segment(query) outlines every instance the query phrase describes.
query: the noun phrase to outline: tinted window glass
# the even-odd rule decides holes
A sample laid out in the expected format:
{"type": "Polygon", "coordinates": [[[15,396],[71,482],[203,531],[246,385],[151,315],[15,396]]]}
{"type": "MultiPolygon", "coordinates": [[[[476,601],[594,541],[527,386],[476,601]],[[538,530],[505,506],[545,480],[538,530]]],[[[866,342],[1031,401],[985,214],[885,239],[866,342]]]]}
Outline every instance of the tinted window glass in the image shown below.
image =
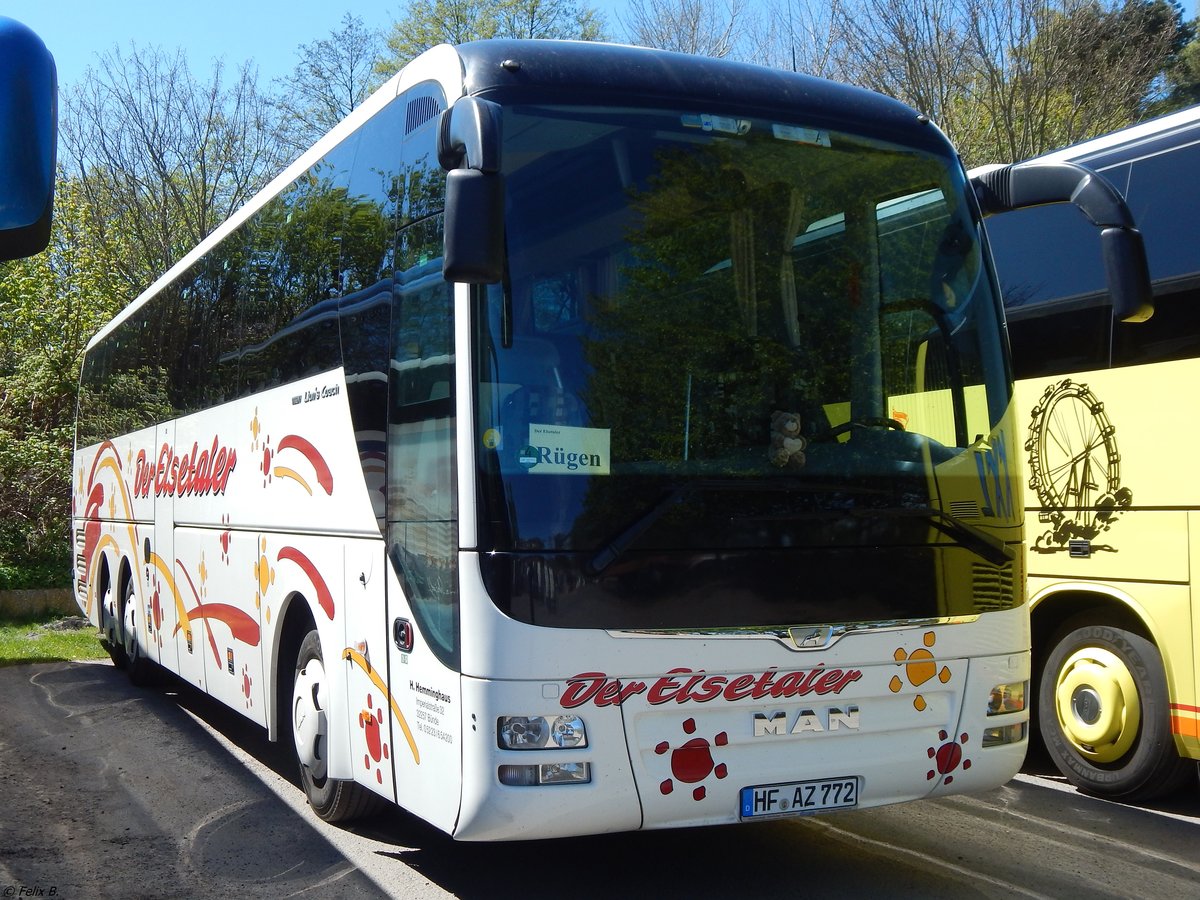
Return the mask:
{"type": "MultiPolygon", "coordinates": [[[[1197,212],[1194,185],[1196,173],[1200,171],[1200,144],[1191,143],[1165,152],[1156,152],[1154,147],[1135,148],[1136,158],[1128,164],[1100,169],[1102,173],[1124,192],[1135,221],[1145,238],[1152,279],[1156,282],[1195,275],[1200,268],[1197,250],[1200,245],[1200,217],[1197,212]]],[[[1173,140],[1196,141],[1198,135],[1194,134],[1173,140]]]]}
{"type": "Polygon", "coordinates": [[[1113,323],[1110,306],[1094,297],[1009,310],[1008,317],[1014,374],[1019,379],[1103,368],[1108,366],[1113,323]]]}
{"type": "Polygon", "coordinates": [[[360,460],[378,523],[383,529],[385,519],[388,368],[392,303],[392,270],[395,252],[397,215],[401,188],[401,158],[405,116],[403,103],[396,100],[364,124],[348,186],[348,208],[343,253],[343,294],[339,306],[340,337],[351,413],[360,460]]]}
{"type": "Polygon", "coordinates": [[[1200,295],[1195,290],[1156,295],[1154,316],[1146,322],[1133,324],[1117,323],[1114,327],[1113,366],[1124,366],[1200,357],[1200,295]]]}
{"type": "Polygon", "coordinates": [[[985,219],[985,227],[992,249],[1005,307],[1010,312],[1032,304],[1052,299],[1101,293],[1106,288],[1098,232],[1078,209],[1068,203],[1017,210],[985,219]]]}
{"type": "Polygon", "coordinates": [[[408,111],[417,111],[404,145],[401,206],[403,223],[397,253],[390,367],[391,400],[388,427],[388,537],[390,554],[423,634],[443,662],[456,667],[458,651],[457,556],[458,549],[455,459],[453,300],[451,286],[441,277],[443,203],[445,175],[435,159],[436,118],[429,118],[428,92],[418,91],[406,98],[408,111]]]}
{"type": "Polygon", "coordinates": [[[164,342],[173,371],[172,380],[178,394],[177,403],[181,412],[197,411],[236,397],[238,369],[236,349],[239,345],[238,298],[239,284],[243,274],[243,259],[239,243],[226,241],[180,278],[177,293],[165,292],[153,301],[156,306],[165,307],[168,320],[173,324],[167,333],[176,333],[176,340],[164,342]]]}
{"type": "Polygon", "coordinates": [[[735,113],[627,107],[529,106],[503,108],[507,282],[489,288],[475,320],[481,566],[495,602],[509,615],[538,624],[572,627],[692,627],[830,620],[819,596],[837,596],[838,619],[932,611],[929,580],[937,569],[913,549],[928,546],[932,480],[925,463],[944,464],[996,427],[1011,401],[996,299],[956,161],[856,135],[735,113]],[[801,583],[843,550],[856,564],[836,569],[841,586],[813,588],[810,602],[777,586],[801,583]],[[887,596],[869,584],[902,546],[915,562],[887,596]]]}
{"type": "Polygon", "coordinates": [[[241,297],[242,345],[240,353],[240,394],[245,395],[336,367],[341,362],[336,303],[342,292],[343,262],[358,263],[355,249],[342,250],[351,206],[348,187],[358,136],[356,132],[255,215],[242,239],[246,248],[246,288],[241,297]]]}
{"type": "Polygon", "coordinates": [[[85,446],[108,438],[138,430],[175,417],[176,411],[171,399],[169,376],[159,349],[160,324],[152,306],[142,308],[117,326],[106,339],[100,351],[92,354],[84,370],[79,399],[79,445],[85,446]]]}

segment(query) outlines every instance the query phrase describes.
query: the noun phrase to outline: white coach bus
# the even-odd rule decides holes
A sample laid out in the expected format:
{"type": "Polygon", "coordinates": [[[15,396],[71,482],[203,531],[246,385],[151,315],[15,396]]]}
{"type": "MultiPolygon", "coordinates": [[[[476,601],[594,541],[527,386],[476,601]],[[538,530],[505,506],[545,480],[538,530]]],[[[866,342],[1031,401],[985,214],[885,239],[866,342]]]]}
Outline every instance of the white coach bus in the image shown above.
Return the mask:
{"type": "Polygon", "coordinates": [[[77,599],[135,681],[161,666],[294,745],[310,805],[325,820],[346,820],[390,800],[462,840],[516,839],[729,822],[876,805],[996,787],[1017,772],[1026,748],[1030,633],[1023,592],[1018,410],[1014,409],[999,297],[981,241],[980,209],[953,149],[926,117],[878,95],[780,71],[632,48],[585,44],[495,41],[434,49],[418,58],[126,308],[90,342],[82,370],[73,502],[77,599]]]}

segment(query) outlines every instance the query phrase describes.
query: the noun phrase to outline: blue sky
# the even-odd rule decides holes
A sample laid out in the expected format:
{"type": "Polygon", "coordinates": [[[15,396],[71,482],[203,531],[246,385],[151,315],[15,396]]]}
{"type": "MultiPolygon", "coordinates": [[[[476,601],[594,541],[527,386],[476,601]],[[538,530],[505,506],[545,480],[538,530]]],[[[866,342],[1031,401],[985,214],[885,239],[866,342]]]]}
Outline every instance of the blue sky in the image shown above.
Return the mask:
{"type": "MultiPolygon", "coordinates": [[[[75,84],[100,53],[119,44],[159,45],[169,49],[183,46],[194,73],[207,73],[212,60],[222,56],[231,67],[253,58],[263,82],[288,74],[297,62],[296,49],[336,30],[348,8],[372,26],[385,27],[397,18],[404,1],[336,4],[325,0],[208,0],[186,3],[145,0],[5,0],[0,6],[0,14],[20,21],[37,32],[55,57],[61,85],[75,84]]],[[[624,12],[627,0],[591,0],[591,4],[605,14],[615,32],[614,12],[624,12]]]]}
{"type": "MultiPolygon", "coordinates": [[[[203,0],[189,4],[159,0],[4,0],[0,13],[29,25],[40,35],[55,56],[61,85],[75,84],[100,53],[119,44],[159,45],[170,50],[182,46],[195,73],[206,73],[214,59],[222,56],[228,65],[235,66],[250,58],[256,61],[263,83],[288,74],[297,62],[296,48],[336,31],[347,8],[324,0],[203,0]]],[[[370,26],[385,27],[398,17],[404,0],[349,5],[370,26]]],[[[626,11],[628,0],[590,0],[608,19],[612,33],[620,33],[614,16],[626,11]]],[[[1196,0],[1183,0],[1187,16],[1195,16],[1196,0]]]]}

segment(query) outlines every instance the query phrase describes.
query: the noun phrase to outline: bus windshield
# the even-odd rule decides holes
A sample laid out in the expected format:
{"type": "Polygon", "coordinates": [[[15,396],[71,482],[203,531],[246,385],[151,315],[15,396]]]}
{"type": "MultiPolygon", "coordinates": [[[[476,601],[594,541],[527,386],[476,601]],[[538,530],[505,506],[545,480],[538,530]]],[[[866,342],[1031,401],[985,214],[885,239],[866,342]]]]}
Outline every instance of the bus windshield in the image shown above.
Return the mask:
{"type": "Polygon", "coordinates": [[[477,418],[481,509],[479,543],[492,596],[511,615],[541,624],[678,627],[789,624],[940,615],[934,545],[944,521],[935,472],[996,428],[1011,399],[996,296],[963,195],[964,179],[957,161],[872,138],[734,111],[507,106],[503,120],[508,268],[504,284],[490,287],[476,321],[477,418]],[[677,585],[676,600],[657,600],[654,611],[620,597],[622,587],[648,577],[677,585]],[[736,569],[742,598],[722,596],[718,585],[736,569]],[[553,590],[530,587],[549,566],[553,590]]]}

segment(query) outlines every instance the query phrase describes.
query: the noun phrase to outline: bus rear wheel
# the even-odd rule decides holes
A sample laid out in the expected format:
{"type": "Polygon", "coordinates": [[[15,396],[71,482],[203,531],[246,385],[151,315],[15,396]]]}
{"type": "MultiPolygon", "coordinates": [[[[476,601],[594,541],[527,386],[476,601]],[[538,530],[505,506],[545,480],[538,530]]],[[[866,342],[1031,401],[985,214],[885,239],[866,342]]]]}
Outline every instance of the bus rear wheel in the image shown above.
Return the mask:
{"type": "Polygon", "coordinates": [[[1048,754],[1067,780],[1086,793],[1118,800],[1145,800],[1170,792],[1195,776],[1195,764],[1179,756],[1171,734],[1168,693],[1162,659],[1154,644],[1141,635],[1118,626],[1077,619],[1067,623],[1054,638],[1042,672],[1038,701],[1039,726],[1048,754]]]}
{"type": "Polygon", "coordinates": [[[100,599],[99,610],[101,641],[116,668],[125,669],[128,662],[122,641],[122,631],[116,596],[117,590],[111,578],[106,571],[103,576],[104,588],[100,599]]]}
{"type": "Polygon", "coordinates": [[[124,658],[124,667],[130,682],[136,686],[149,685],[153,676],[153,661],[146,656],[137,635],[137,606],[132,578],[126,577],[123,581],[117,612],[117,624],[119,628],[121,654],[124,658]]]}
{"type": "Polygon", "coordinates": [[[301,643],[297,654],[291,701],[291,723],[293,739],[302,785],[309,803],[319,818],[330,823],[345,822],[373,813],[382,807],[383,799],[353,781],[328,778],[329,711],[331,699],[318,633],[315,629],[308,632],[301,643]]]}

